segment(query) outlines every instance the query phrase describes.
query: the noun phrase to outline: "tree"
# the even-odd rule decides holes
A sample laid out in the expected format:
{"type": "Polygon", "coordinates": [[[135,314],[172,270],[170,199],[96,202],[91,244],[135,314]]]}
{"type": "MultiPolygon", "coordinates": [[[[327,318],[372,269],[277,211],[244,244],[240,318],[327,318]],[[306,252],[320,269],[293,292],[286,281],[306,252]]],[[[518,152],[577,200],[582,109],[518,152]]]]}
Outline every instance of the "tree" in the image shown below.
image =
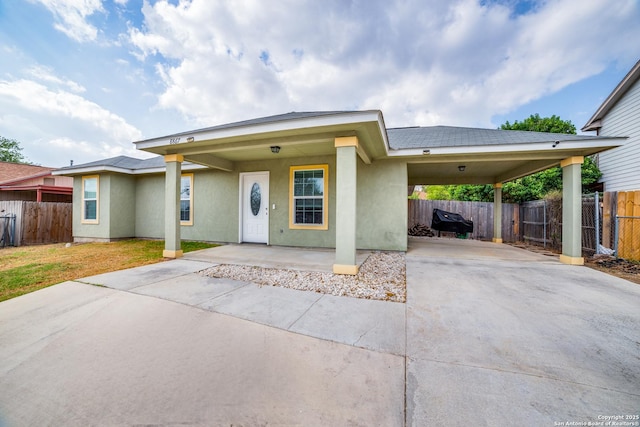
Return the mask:
{"type": "MultiPolygon", "coordinates": [[[[562,168],[555,167],[505,183],[503,187],[503,201],[510,203],[521,203],[526,201],[543,199],[550,192],[562,190],[562,168]]],[[[571,134],[576,134],[576,128],[571,121],[565,121],[554,115],[550,117],[541,118],[538,113],[520,122],[516,120],[512,125],[509,121],[499,127],[500,129],[571,134]]],[[[493,202],[493,191],[491,185],[460,185],[450,189],[453,200],[493,202]]],[[[582,168],[582,182],[583,190],[587,189],[590,185],[596,183],[602,174],[591,158],[586,158],[582,168]]]]}
{"type": "Polygon", "coordinates": [[[493,187],[490,185],[458,185],[450,187],[450,192],[453,200],[476,201],[493,201],[493,187]]]}
{"type": "Polygon", "coordinates": [[[18,163],[27,163],[26,158],[21,154],[22,148],[18,141],[0,136],[0,161],[18,163]]]}
{"type": "Polygon", "coordinates": [[[512,130],[529,131],[553,133],[572,134],[576,134],[576,128],[571,121],[566,121],[562,120],[556,115],[549,117],[541,118],[537,113],[520,122],[516,120],[512,125],[508,121],[501,125],[499,129],[506,130],[512,130]]]}
{"type": "Polygon", "coordinates": [[[426,185],[427,200],[451,200],[452,198],[450,191],[451,186],[447,185],[426,185]]]}

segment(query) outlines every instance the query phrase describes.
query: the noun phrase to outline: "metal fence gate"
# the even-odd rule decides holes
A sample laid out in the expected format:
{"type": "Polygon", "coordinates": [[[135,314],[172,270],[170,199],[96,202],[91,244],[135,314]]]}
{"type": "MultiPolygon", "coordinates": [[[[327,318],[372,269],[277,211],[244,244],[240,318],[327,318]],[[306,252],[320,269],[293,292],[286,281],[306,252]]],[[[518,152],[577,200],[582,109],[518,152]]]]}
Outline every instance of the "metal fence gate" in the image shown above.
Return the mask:
{"type": "MultiPolygon", "coordinates": [[[[555,251],[561,251],[562,247],[562,198],[552,198],[550,199],[525,202],[521,205],[522,231],[522,240],[528,243],[545,247],[555,251]]],[[[603,215],[600,194],[582,195],[582,251],[584,255],[590,256],[598,252],[602,236],[603,222],[603,215]]]]}

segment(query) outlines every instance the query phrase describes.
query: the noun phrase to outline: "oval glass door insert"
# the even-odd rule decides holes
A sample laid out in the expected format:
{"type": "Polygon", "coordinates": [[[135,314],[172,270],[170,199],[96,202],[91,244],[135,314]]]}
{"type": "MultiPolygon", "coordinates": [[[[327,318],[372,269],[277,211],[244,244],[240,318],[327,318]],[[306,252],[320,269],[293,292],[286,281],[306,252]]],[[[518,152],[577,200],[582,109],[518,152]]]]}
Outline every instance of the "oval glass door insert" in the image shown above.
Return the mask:
{"type": "Polygon", "coordinates": [[[253,216],[258,216],[261,204],[261,191],[259,183],[253,183],[250,194],[250,205],[253,216]]]}

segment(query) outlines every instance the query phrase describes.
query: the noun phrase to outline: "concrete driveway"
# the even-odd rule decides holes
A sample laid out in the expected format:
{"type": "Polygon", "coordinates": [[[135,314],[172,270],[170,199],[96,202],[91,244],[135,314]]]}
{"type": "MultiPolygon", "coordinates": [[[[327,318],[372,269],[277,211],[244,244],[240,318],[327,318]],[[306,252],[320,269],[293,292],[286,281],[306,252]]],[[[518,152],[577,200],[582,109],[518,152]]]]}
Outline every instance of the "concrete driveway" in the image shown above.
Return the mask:
{"type": "Polygon", "coordinates": [[[604,417],[619,415],[629,416],[633,426],[639,425],[640,403],[640,286],[588,268],[561,264],[556,259],[503,245],[471,241],[414,239],[407,255],[407,425],[509,426],[514,425],[537,426],[582,425],[607,421],[604,417]]]}
{"type": "MultiPolygon", "coordinates": [[[[407,256],[407,304],[402,304],[331,296],[204,277],[194,273],[216,263],[216,249],[201,251],[183,259],[64,283],[0,304],[0,425],[384,425],[523,425],[550,426],[570,422],[597,422],[608,416],[640,414],[640,286],[584,267],[566,266],[551,258],[504,245],[448,239],[412,239],[407,256]]],[[[233,261],[232,248],[224,247],[224,263],[233,261]]],[[[280,249],[251,247],[252,256],[267,259],[254,251],[280,249]]],[[[302,265],[315,258],[305,251],[302,265]]]]}

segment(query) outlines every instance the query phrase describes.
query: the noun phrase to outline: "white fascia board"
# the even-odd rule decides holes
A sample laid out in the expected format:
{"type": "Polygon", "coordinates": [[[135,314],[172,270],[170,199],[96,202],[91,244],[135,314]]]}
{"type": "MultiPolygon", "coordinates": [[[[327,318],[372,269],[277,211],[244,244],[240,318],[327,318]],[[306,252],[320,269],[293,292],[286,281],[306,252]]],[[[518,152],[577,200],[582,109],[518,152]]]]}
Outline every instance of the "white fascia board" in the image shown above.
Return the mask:
{"type": "Polygon", "coordinates": [[[187,132],[176,135],[169,135],[152,139],[134,142],[136,148],[141,150],[170,145],[181,145],[190,142],[229,138],[300,129],[348,124],[352,123],[371,122],[379,121],[379,111],[371,111],[338,113],[334,115],[327,115],[312,117],[294,119],[269,123],[255,124],[251,124],[243,126],[228,128],[187,132]],[[194,138],[190,141],[187,141],[188,138],[194,138]]]}
{"type": "Polygon", "coordinates": [[[121,168],[110,166],[92,166],[94,167],[76,168],[69,170],[57,170],[52,172],[53,175],[80,175],[93,174],[103,172],[113,172],[127,174],[132,174],[133,172],[131,169],[121,168]]]}
{"type": "Polygon", "coordinates": [[[386,156],[390,156],[391,150],[388,138],[386,126],[384,122],[384,119],[381,112],[378,112],[378,116],[377,121],[380,133],[382,135],[384,146],[386,156]]]}
{"type": "MultiPolygon", "coordinates": [[[[166,171],[166,167],[139,169],[132,170],[134,169],[121,168],[110,166],[94,166],[96,167],[77,168],[70,170],[57,170],[52,172],[53,175],[59,175],[63,176],[68,175],[82,175],[102,173],[107,172],[111,172],[132,175],[137,175],[157,173],[163,173],[166,171]]],[[[194,164],[182,165],[181,171],[185,171],[207,169],[205,166],[194,164]]]]}
{"type": "Polygon", "coordinates": [[[389,157],[408,156],[443,155],[486,154],[524,152],[546,151],[555,150],[566,150],[596,148],[608,149],[624,145],[624,138],[612,138],[602,139],[600,138],[596,140],[579,140],[552,142],[545,142],[501,145],[467,146],[426,148],[396,150],[388,153],[389,157]]]}

